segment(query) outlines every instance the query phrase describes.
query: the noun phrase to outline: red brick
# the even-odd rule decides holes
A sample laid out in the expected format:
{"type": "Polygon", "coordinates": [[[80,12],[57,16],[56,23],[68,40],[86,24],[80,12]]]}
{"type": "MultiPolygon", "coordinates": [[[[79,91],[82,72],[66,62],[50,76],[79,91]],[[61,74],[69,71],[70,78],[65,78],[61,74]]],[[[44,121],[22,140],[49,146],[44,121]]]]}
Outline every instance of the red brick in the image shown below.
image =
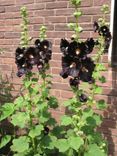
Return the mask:
{"type": "Polygon", "coordinates": [[[56,0],[35,0],[36,3],[49,2],[54,2],[56,0]]]}
{"type": "Polygon", "coordinates": [[[68,16],[73,14],[74,10],[75,9],[58,9],[57,11],[56,9],[55,15],[58,16],[68,16]]]}
{"type": "Polygon", "coordinates": [[[51,23],[49,24],[54,23],[66,23],[66,17],[60,16],[56,17],[58,16],[52,16],[50,17],[45,17],[45,23],[51,23]]]}
{"type": "Polygon", "coordinates": [[[64,32],[55,31],[57,32],[53,31],[48,31],[47,34],[50,38],[63,38],[65,36],[65,32],[63,31],[64,32]]]}
{"type": "Polygon", "coordinates": [[[18,5],[19,4],[23,5],[24,4],[29,4],[34,2],[34,0],[16,0],[16,4],[18,5]]]}
{"type": "Polygon", "coordinates": [[[53,16],[54,14],[54,10],[38,10],[40,11],[35,11],[34,14],[34,16],[45,16],[43,17],[48,16],[53,16]]]}
{"type": "Polygon", "coordinates": [[[6,32],[5,35],[6,40],[7,39],[16,38],[20,38],[20,33],[16,32],[6,32]]]}
{"type": "Polygon", "coordinates": [[[46,3],[46,9],[54,9],[63,8],[67,8],[67,4],[69,3],[65,2],[60,2],[62,3],[58,2],[54,2],[50,3],[46,3]]]}
{"type": "Polygon", "coordinates": [[[7,6],[15,4],[15,0],[0,0],[0,5],[3,6],[7,6]]]}
{"type": "Polygon", "coordinates": [[[101,1],[94,0],[93,2],[94,4],[92,5],[97,6],[103,6],[101,5],[106,4],[110,5],[110,2],[112,1],[108,0],[99,0],[101,1]]]}

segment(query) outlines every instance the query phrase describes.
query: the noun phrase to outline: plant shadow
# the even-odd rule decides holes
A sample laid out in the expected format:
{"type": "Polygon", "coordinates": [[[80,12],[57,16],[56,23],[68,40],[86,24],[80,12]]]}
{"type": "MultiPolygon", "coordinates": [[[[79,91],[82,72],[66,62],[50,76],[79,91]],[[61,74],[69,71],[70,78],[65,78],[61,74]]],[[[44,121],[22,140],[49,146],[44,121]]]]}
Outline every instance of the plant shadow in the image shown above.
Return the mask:
{"type": "MultiPolygon", "coordinates": [[[[10,103],[14,101],[14,97],[11,92],[14,88],[12,83],[10,81],[8,76],[7,75],[3,76],[4,75],[0,74],[0,107],[2,107],[5,103],[9,102],[7,103],[10,103]]],[[[13,134],[13,130],[14,130],[12,123],[11,125],[8,119],[6,119],[0,122],[0,141],[2,137],[2,136],[6,135],[13,134]]],[[[12,156],[12,154],[8,151],[10,151],[10,147],[11,143],[10,141],[7,145],[0,149],[0,156],[12,156]]]]}

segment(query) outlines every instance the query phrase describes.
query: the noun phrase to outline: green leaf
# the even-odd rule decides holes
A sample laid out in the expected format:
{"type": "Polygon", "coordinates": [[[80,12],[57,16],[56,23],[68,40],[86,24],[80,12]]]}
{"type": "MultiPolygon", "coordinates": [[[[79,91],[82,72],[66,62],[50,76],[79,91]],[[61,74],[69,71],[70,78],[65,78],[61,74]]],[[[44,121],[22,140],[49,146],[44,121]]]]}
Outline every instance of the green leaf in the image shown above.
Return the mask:
{"type": "Polygon", "coordinates": [[[97,94],[102,94],[103,89],[101,88],[103,87],[96,86],[94,91],[96,95],[97,94]]]}
{"type": "Polygon", "coordinates": [[[17,98],[16,99],[14,103],[15,105],[15,109],[17,109],[22,108],[22,107],[24,104],[24,98],[21,96],[17,98]]]}
{"type": "Polygon", "coordinates": [[[102,83],[106,83],[106,78],[104,76],[100,76],[102,77],[99,77],[99,81],[102,83]]]}
{"type": "Polygon", "coordinates": [[[13,142],[13,146],[12,144],[11,149],[12,151],[21,153],[27,151],[29,148],[29,140],[30,142],[29,138],[26,137],[26,136],[22,136],[17,139],[14,139],[13,142]]]}
{"type": "Polygon", "coordinates": [[[50,119],[51,115],[49,112],[45,111],[43,111],[42,113],[41,111],[39,118],[41,123],[45,123],[46,122],[50,119]]]}
{"type": "Polygon", "coordinates": [[[70,147],[77,151],[78,151],[78,150],[84,143],[83,139],[81,137],[75,136],[73,137],[69,137],[68,140],[70,147]]]}
{"type": "Polygon", "coordinates": [[[0,144],[0,149],[6,145],[8,142],[9,144],[10,139],[11,141],[11,136],[10,135],[6,135],[2,137],[0,144]]]}
{"type": "Polygon", "coordinates": [[[92,117],[95,119],[96,123],[96,125],[100,125],[102,123],[102,119],[100,115],[96,114],[92,117]]]}
{"type": "Polygon", "coordinates": [[[90,145],[89,146],[89,150],[83,155],[86,156],[108,156],[102,151],[101,150],[96,144],[92,144],[90,145]]]}
{"type": "Polygon", "coordinates": [[[58,103],[57,99],[53,96],[52,96],[48,98],[50,99],[49,100],[48,105],[51,107],[49,108],[54,108],[54,109],[58,107],[58,103]]]}
{"type": "Polygon", "coordinates": [[[14,104],[12,103],[5,103],[0,110],[1,114],[0,115],[0,121],[4,120],[5,119],[11,115],[12,113],[13,115],[14,109],[14,104]]]}
{"type": "Polygon", "coordinates": [[[74,30],[76,26],[76,24],[74,23],[70,23],[66,25],[69,27],[67,28],[71,28],[69,29],[74,30]]]}
{"type": "Polygon", "coordinates": [[[102,12],[106,14],[110,13],[109,12],[109,6],[106,4],[104,4],[101,9],[102,12]]]}
{"type": "Polygon", "coordinates": [[[83,28],[79,26],[77,27],[75,27],[75,31],[81,33],[83,30],[83,28]]]}
{"type": "Polygon", "coordinates": [[[15,126],[19,126],[20,128],[24,128],[29,119],[28,113],[27,115],[25,112],[19,112],[16,114],[12,115],[11,119],[11,123],[15,126]]]}
{"type": "Polygon", "coordinates": [[[44,129],[42,125],[37,125],[32,129],[30,130],[29,135],[31,138],[35,138],[35,137],[40,135],[43,129],[44,129]]]}
{"type": "Polygon", "coordinates": [[[97,71],[105,71],[106,69],[104,65],[105,64],[101,64],[101,63],[97,65],[96,68],[97,71]]]}
{"type": "Polygon", "coordinates": [[[56,124],[56,120],[53,118],[49,118],[48,122],[47,120],[47,125],[51,126],[55,126],[56,124]]]}
{"type": "Polygon", "coordinates": [[[55,146],[57,146],[55,147],[59,149],[59,152],[63,152],[63,153],[67,151],[70,147],[69,142],[68,144],[68,140],[64,139],[58,139],[55,146]]]}
{"type": "Polygon", "coordinates": [[[38,78],[33,78],[31,79],[33,83],[37,83],[38,82],[38,78]]]}
{"type": "Polygon", "coordinates": [[[41,142],[41,146],[44,148],[49,149],[54,149],[55,145],[56,145],[57,139],[55,136],[50,136],[48,135],[44,137],[41,142]]]}
{"type": "Polygon", "coordinates": [[[96,126],[96,122],[94,118],[94,116],[91,116],[86,119],[87,124],[91,127],[95,127],[96,126]]]}
{"type": "Polygon", "coordinates": [[[103,143],[103,140],[101,134],[98,132],[93,132],[91,133],[87,136],[89,143],[93,144],[94,143],[98,144],[99,145],[103,143]]]}
{"type": "Polygon", "coordinates": [[[25,81],[24,85],[25,85],[26,88],[29,88],[30,87],[32,82],[30,81],[25,81]]]}
{"type": "Polygon", "coordinates": [[[72,118],[68,116],[64,115],[61,119],[61,125],[63,125],[67,126],[71,124],[72,122],[72,118]]]}
{"type": "Polygon", "coordinates": [[[99,100],[96,105],[97,108],[102,110],[106,108],[107,108],[107,102],[106,104],[105,100],[101,99],[103,100],[99,100]]]}
{"type": "Polygon", "coordinates": [[[77,18],[81,16],[82,16],[82,12],[80,11],[76,11],[78,12],[74,12],[74,17],[77,18]]]}
{"type": "Polygon", "coordinates": [[[77,99],[76,98],[72,98],[64,102],[64,106],[68,107],[68,106],[72,105],[72,104],[77,102],[77,99]]]}
{"type": "Polygon", "coordinates": [[[83,110],[83,114],[82,119],[84,120],[89,117],[93,115],[93,110],[91,108],[87,108],[83,110]]]}
{"type": "Polygon", "coordinates": [[[92,73],[94,74],[92,75],[94,79],[99,79],[100,75],[101,74],[97,71],[96,73],[96,71],[92,73]]]}
{"type": "Polygon", "coordinates": [[[81,0],[71,0],[71,3],[76,6],[79,6],[81,4],[81,0]]]}

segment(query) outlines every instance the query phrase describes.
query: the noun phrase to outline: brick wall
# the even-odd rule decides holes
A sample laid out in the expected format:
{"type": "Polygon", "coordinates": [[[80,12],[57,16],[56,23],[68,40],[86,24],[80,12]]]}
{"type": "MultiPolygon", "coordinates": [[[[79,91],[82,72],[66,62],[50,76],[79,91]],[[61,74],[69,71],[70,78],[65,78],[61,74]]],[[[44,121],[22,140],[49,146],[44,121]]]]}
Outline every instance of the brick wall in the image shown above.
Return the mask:
{"type": "MultiPolygon", "coordinates": [[[[46,25],[48,29],[47,33],[48,39],[52,41],[53,45],[53,53],[50,72],[51,72],[53,76],[53,81],[52,94],[59,98],[60,102],[72,96],[67,80],[63,80],[59,75],[61,63],[61,54],[59,48],[60,39],[65,37],[70,39],[72,32],[67,28],[66,23],[74,20],[72,16],[73,10],[72,6],[69,4],[69,0],[0,0],[0,48],[4,48],[4,52],[0,58],[0,71],[2,71],[2,74],[5,75],[7,74],[9,80],[14,84],[13,93],[17,94],[21,83],[21,79],[17,78],[15,74],[17,70],[14,61],[14,53],[16,48],[19,44],[19,39],[21,30],[20,27],[21,19],[19,11],[21,6],[25,5],[28,9],[30,20],[29,31],[30,29],[30,35],[33,37],[32,44],[37,37],[38,37],[39,33],[38,31],[41,24],[46,25]]],[[[102,57],[104,63],[108,70],[103,73],[107,78],[107,83],[103,84],[104,89],[103,94],[98,96],[97,98],[103,98],[107,101],[109,106],[108,110],[104,112],[105,120],[102,126],[101,130],[108,139],[109,141],[109,148],[110,156],[116,156],[117,154],[117,122],[116,123],[117,117],[117,108],[116,104],[117,99],[116,94],[117,96],[117,90],[116,88],[117,84],[116,80],[117,76],[117,70],[109,67],[107,61],[107,54],[102,57]]],[[[94,20],[101,16],[100,8],[104,3],[108,3],[110,6],[111,0],[83,0],[81,7],[83,14],[79,21],[81,25],[84,29],[84,31],[81,35],[82,40],[88,37],[94,37],[95,35],[92,30],[92,24],[94,20]]],[[[62,104],[56,114],[55,112],[52,113],[58,117],[64,112],[62,104]]],[[[109,20],[109,15],[107,17],[109,20]]]]}

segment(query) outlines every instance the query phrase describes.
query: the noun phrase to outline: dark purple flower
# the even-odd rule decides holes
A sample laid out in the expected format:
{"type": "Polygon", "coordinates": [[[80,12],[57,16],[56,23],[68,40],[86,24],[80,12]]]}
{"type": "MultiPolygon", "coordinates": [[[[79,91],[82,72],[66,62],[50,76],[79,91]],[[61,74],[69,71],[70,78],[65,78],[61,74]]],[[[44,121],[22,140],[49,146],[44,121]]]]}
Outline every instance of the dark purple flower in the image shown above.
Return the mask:
{"type": "MultiPolygon", "coordinates": [[[[76,68],[76,65],[73,65],[73,68],[72,66],[72,64],[69,70],[69,76],[73,77],[75,77],[73,78],[78,77],[79,73],[79,68],[76,68]]],[[[72,63],[74,64],[76,63],[72,63]]]]}
{"type": "Polygon", "coordinates": [[[81,94],[79,97],[80,102],[87,102],[88,98],[85,94],[81,94]]]}
{"type": "Polygon", "coordinates": [[[29,64],[25,64],[24,66],[20,67],[18,65],[18,71],[16,75],[19,77],[24,76],[22,75],[26,74],[32,70],[32,66],[29,64]]]}
{"type": "Polygon", "coordinates": [[[63,54],[64,55],[68,55],[68,51],[69,43],[66,39],[61,39],[60,45],[60,49],[63,54]]]}
{"type": "Polygon", "coordinates": [[[89,82],[89,83],[93,82],[92,74],[94,70],[95,66],[94,62],[91,60],[92,59],[87,57],[86,59],[82,61],[82,66],[79,74],[80,80],[84,81],[85,82],[89,82]]]}
{"type": "Polygon", "coordinates": [[[78,87],[79,82],[79,78],[77,77],[75,78],[70,78],[69,82],[71,87],[78,87]]]}
{"type": "Polygon", "coordinates": [[[44,135],[48,135],[48,134],[50,130],[47,126],[44,126],[44,132],[43,130],[44,134],[44,135]]]}
{"type": "Polygon", "coordinates": [[[69,67],[65,67],[67,68],[63,68],[61,72],[60,71],[60,76],[65,79],[66,78],[69,76],[69,67]]]}
{"type": "Polygon", "coordinates": [[[77,41],[72,41],[69,45],[68,50],[68,54],[71,58],[79,56],[80,52],[81,54],[80,43],[75,42],[77,41]]]}
{"type": "Polygon", "coordinates": [[[40,40],[38,39],[36,39],[35,42],[35,46],[39,48],[41,44],[40,40]]]}
{"type": "Polygon", "coordinates": [[[95,44],[95,42],[93,38],[88,38],[85,42],[85,49],[84,50],[86,54],[88,54],[92,52],[95,44]]]}
{"type": "Polygon", "coordinates": [[[39,57],[41,60],[42,63],[43,61],[43,64],[48,63],[51,58],[52,54],[52,43],[47,40],[40,41],[38,38],[35,42],[35,45],[39,52],[38,51],[39,57]]]}
{"type": "Polygon", "coordinates": [[[35,65],[37,63],[38,55],[37,57],[38,54],[35,47],[28,47],[25,52],[25,57],[27,61],[28,62],[33,65],[35,65]]]}
{"type": "Polygon", "coordinates": [[[105,53],[108,52],[108,51],[110,44],[111,40],[112,36],[111,38],[111,33],[109,31],[106,35],[105,40],[105,50],[104,51],[105,53]]]}
{"type": "Polygon", "coordinates": [[[25,48],[19,48],[19,46],[16,50],[15,55],[15,62],[18,66],[22,67],[22,65],[24,65],[26,61],[25,58],[24,54],[25,56],[24,52],[25,54],[25,48]]]}
{"type": "Polygon", "coordinates": [[[99,28],[99,34],[105,37],[106,37],[107,33],[108,35],[109,29],[107,26],[103,26],[99,28]]]}

